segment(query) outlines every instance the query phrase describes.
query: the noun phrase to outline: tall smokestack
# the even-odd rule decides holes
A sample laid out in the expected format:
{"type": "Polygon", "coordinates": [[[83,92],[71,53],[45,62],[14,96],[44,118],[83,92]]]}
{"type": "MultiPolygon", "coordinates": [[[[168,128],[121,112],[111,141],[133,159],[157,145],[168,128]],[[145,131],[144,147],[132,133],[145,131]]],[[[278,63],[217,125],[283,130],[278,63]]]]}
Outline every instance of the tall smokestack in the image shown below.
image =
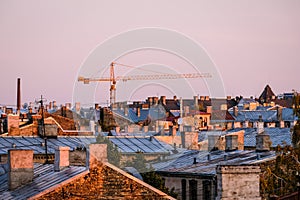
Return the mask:
{"type": "Polygon", "coordinates": [[[17,113],[20,114],[21,102],[21,93],[20,82],[20,78],[18,78],[17,81],[17,113]]]}

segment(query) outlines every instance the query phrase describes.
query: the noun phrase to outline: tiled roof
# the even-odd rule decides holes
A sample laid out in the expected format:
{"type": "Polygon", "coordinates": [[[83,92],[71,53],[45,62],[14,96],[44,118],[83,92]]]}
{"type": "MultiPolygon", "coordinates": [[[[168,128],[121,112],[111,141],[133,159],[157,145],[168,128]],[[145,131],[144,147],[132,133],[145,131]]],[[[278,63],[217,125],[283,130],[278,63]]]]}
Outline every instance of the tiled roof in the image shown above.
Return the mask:
{"type": "Polygon", "coordinates": [[[0,176],[0,198],[7,200],[12,199],[16,199],[20,200],[23,199],[27,199],[33,196],[38,194],[43,191],[48,189],[55,185],[57,185],[69,179],[86,171],[86,167],[76,166],[72,166],[65,168],[58,172],[54,172],[54,164],[38,164],[34,163],[34,178],[32,182],[25,185],[14,190],[9,190],[8,185],[8,172],[0,176]]]}

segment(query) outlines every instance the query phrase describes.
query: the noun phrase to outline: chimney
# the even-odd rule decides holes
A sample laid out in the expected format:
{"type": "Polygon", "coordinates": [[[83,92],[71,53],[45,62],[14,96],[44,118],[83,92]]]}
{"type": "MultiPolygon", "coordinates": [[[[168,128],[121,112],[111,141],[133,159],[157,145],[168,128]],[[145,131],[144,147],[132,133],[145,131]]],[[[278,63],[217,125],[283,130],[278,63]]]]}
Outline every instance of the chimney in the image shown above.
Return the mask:
{"type": "Polygon", "coordinates": [[[127,116],[128,116],[128,110],[129,112],[128,108],[129,109],[126,105],[124,108],[124,115],[127,116]]]}
{"type": "Polygon", "coordinates": [[[152,106],[153,104],[153,97],[148,97],[148,102],[149,106],[152,106]]]}
{"type": "Polygon", "coordinates": [[[220,106],[220,110],[225,111],[227,111],[227,104],[221,104],[220,106]]]}
{"type": "Polygon", "coordinates": [[[9,151],[8,149],[8,169],[9,167],[8,176],[8,184],[9,190],[13,190],[19,187],[32,181],[33,179],[33,150],[32,150],[31,150],[10,149],[9,151]]]}
{"type": "Polygon", "coordinates": [[[21,89],[20,84],[21,86],[20,79],[19,77],[17,80],[17,114],[19,115],[20,114],[21,102],[21,89]]]}
{"type": "MultiPolygon", "coordinates": [[[[65,103],[65,107],[68,109],[71,109],[71,103],[65,103]]],[[[95,103],[95,105],[96,105],[96,104],[95,103]]]]}
{"type": "Polygon", "coordinates": [[[176,127],[172,126],[169,128],[169,135],[172,136],[176,136],[176,127]]]}
{"type": "Polygon", "coordinates": [[[198,150],[198,132],[192,131],[190,132],[186,131],[181,133],[181,142],[183,146],[183,148],[192,149],[198,150]]]}
{"type": "Polygon", "coordinates": [[[52,110],[53,108],[53,103],[51,102],[49,102],[49,110],[52,110]]]}
{"type": "Polygon", "coordinates": [[[87,162],[86,164],[87,168],[91,168],[90,169],[97,166],[99,163],[103,162],[107,162],[107,144],[90,144],[88,149],[87,150],[87,162]]]}
{"type": "Polygon", "coordinates": [[[256,151],[258,152],[269,151],[271,146],[271,142],[270,137],[269,135],[263,132],[264,133],[257,134],[256,137],[256,151]]]}
{"type": "Polygon", "coordinates": [[[54,167],[54,171],[59,171],[69,166],[69,155],[70,147],[56,147],[55,150],[55,156],[54,167]]]}
{"type": "Polygon", "coordinates": [[[280,128],[285,128],[285,122],[281,120],[279,123],[280,124],[280,128]]]}
{"type": "Polygon", "coordinates": [[[219,148],[219,138],[220,138],[218,134],[209,134],[208,137],[208,151],[218,150],[219,148]]]}
{"type": "Polygon", "coordinates": [[[212,113],[212,106],[207,106],[206,108],[206,112],[210,114],[212,113]]]}
{"type": "Polygon", "coordinates": [[[258,125],[257,130],[258,134],[260,134],[264,132],[264,123],[262,119],[262,118],[261,114],[259,117],[259,121],[256,123],[258,124],[257,127],[258,125]]]}
{"type": "Polygon", "coordinates": [[[184,114],[186,117],[189,113],[189,106],[184,106],[184,114]]]}
{"type": "Polygon", "coordinates": [[[251,111],[256,110],[257,106],[257,103],[255,102],[251,102],[249,106],[249,110],[251,111]]]}
{"type": "Polygon", "coordinates": [[[226,135],[225,137],[226,145],[225,150],[228,151],[233,151],[238,149],[238,136],[236,135],[226,135]]]}
{"type": "Polygon", "coordinates": [[[256,165],[218,165],[216,169],[217,177],[216,176],[217,184],[216,182],[217,188],[217,195],[216,199],[220,200],[221,199],[242,199],[261,200],[260,193],[260,172],[261,174],[260,166],[256,165]]]}
{"type": "Polygon", "coordinates": [[[13,136],[20,135],[19,124],[19,115],[8,114],[7,117],[7,121],[8,135],[13,136]]]}
{"type": "Polygon", "coordinates": [[[278,121],[282,121],[282,108],[278,106],[277,107],[277,119],[278,121]]]}
{"type": "Polygon", "coordinates": [[[243,128],[248,128],[249,126],[249,120],[245,119],[247,120],[244,121],[243,128]]]}
{"type": "Polygon", "coordinates": [[[193,99],[194,97],[194,106],[197,111],[198,109],[198,96],[194,96],[193,99]]]}
{"type": "Polygon", "coordinates": [[[143,126],[143,131],[144,133],[149,132],[149,127],[147,126],[143,126]]]}
{"type": "Polygon", "coordinates": [[[166,105],[166,96],[161,96],[161,103],[164,105],[166,105]]]}
{"type": "Polygon", "coordinates": [[[238,108],[239,107],[235,106],[233,108],[233,114],[236,118],[238,115],[238,108]]]}
{"type": "Polygon", "coordinates": [[[141,108],[139,107],[136,108],[136,113],[137,117],[140,117],[141,113],[141,108]]]}
{"type": "Polygon", "coordinates": [[[57,109],[56,101],[53,101],[53,109],[57,109]]]}

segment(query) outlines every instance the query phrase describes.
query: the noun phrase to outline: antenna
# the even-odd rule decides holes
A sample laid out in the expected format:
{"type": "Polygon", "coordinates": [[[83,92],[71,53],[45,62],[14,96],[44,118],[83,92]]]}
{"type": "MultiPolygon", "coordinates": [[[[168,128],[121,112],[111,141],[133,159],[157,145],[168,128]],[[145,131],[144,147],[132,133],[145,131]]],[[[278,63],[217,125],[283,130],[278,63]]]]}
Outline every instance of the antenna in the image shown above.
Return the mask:
{"type": "Polygon", "coordinates": [[[46,165],[48,162],[48,158],[47,143],[47,137],[45,131],[44,116],[44,107],[43,102],[44,102],[48,101],[41,95],[40,100],[37,100],[36,98],[35,103],[40,103],[41,107],[40,106],[41,110],[41,117],[42,115],[41,122],[42,130],[42,134],[39,134],[43,137],[45,144],[46,163],[45,161],[46,165]]]}

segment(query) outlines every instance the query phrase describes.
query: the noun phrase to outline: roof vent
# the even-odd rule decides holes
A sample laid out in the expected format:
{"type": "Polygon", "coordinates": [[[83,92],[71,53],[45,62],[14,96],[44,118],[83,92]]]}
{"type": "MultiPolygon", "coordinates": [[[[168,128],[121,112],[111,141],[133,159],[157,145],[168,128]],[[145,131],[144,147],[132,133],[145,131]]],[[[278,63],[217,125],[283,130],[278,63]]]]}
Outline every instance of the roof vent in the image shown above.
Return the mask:
{"type": "Polygon", "coordinates": [[[198,162],[197,163],[196,158],[193,159],[193,164],[197,164],[198,162]]]}

